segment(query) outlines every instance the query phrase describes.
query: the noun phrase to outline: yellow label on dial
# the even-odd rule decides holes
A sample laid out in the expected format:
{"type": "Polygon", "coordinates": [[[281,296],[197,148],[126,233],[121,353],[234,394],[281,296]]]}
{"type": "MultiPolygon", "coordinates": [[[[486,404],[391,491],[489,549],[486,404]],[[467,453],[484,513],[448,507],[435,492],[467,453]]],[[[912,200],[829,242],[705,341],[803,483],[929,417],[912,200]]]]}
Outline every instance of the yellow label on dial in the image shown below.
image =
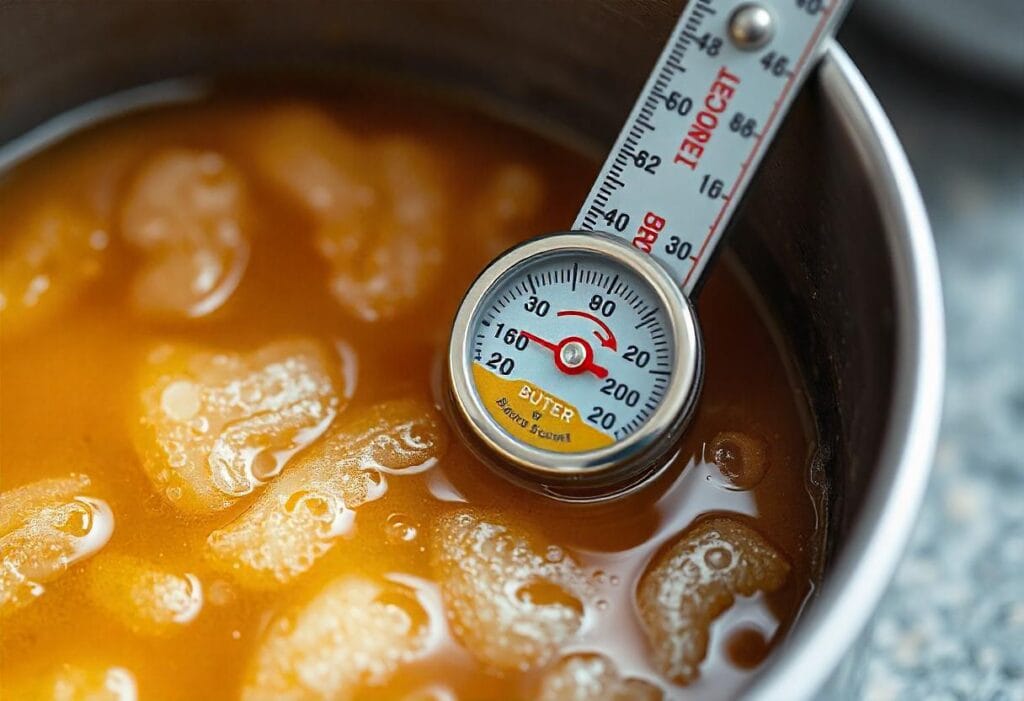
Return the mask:
{"type": "Polygon", "coordinates": [[[477,391],[488,412],[503,429],[517,440],[536,448],[555,452],[568,453],[585,452],[611,445],[614,441],[613,437],[585,423],[576,407],[525,380],[511,380],[500,377],[478,363],[474,363],[473,370],[477,391]]]}

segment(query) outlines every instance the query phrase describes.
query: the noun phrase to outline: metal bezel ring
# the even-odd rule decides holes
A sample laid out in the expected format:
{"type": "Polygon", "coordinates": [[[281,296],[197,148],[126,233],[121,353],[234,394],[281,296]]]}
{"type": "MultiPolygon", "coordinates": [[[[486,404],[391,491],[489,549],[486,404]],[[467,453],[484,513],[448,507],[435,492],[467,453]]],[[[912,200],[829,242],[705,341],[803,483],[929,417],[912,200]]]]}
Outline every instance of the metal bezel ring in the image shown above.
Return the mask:
{"type": "Polygon", "coordinates": [[[703,346],[693,306],[672,278],[657,261],[618,238],[603,233],[569,232],[544,235],[520,244],[500,255],[478,276],[462,300],[453,324],[447,363],[449,405],[478,456],[518,482],[538,491],[550,493],[552,487],[564,486],[605,488],[633,484],[640,473],[653,473],[652,466],[672,448],[688,422],[700,392],[703,373],[703,346]],[[675,365],[664,399],[643,426],[622,441],[597,450],[574,453],[557,453],[525,445],[504,431],[482,404],[473,382],[471,348],[474,321],[488,291],[517,269],[534,260],[554,254],[574,253],[602,255],[634,271],[646,282],[665,310],[666,324],[674,342],[675,365]]]}

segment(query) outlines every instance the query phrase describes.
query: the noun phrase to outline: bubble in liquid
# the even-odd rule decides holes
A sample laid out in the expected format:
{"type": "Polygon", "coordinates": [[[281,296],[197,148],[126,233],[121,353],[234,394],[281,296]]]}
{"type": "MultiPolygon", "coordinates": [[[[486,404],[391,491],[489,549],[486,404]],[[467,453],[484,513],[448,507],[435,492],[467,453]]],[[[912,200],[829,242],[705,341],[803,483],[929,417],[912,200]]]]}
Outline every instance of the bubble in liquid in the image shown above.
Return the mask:
{"type": "Polygon", "coordinates": [[[764,634],[759,629],[745,626],[730,633],[726,643],[726,648],[729,659],[735,666],[745,669],[752,669],[759,665],[767,656],[769,643],[764,634]]]}
{"type": "Polygon", "coordinates": [[[732,555],[729,549],[724,547],[714,547],[707,550],[704,556],[704,559],[708,566],[714,569],[722,570],[728,567],[732,561],[732,555]]]}
{"type": "Polygon", "coordinates": [[[766,442],[760,438],[741,432],[726,431],[718,433],[707,446],[708,453],[725,481],[725,486],[732,489],[743,490],[754,488],[762,480],[768,468],[767,454],[768,450],[766,442]]]}
{"type": "Polygon", "coordinates": [[[284,507],[285,511],[289,513],[295,513],[297,509],[302,509],[316,520],[332,523],[335,518],[335,514],[338,509],[333,498],[319,495],[315,492],[306,490],[300,490],[293,493],[286,501],[284,507]]]}
{"type": "Polygon", "coordinates": [[[581,618],[584,613],[584,605],[580,600],[560,585],[541,579],[535,579],[527,582],[516,588],[513,595],[518,602],[530,607],[541,607],[556,606],[575,611],[581,618]]]}
{"type": "Polygon", "coordinates": [[[564,551],[558,545],[549,545],[545,553],[545,557],[548,562],[555,563],[561,562],[564,559],[565,555],[564,551]]]}
{"type": "Polygon", "coordinates": [[[170,420],[179,422],[186,421],[195,417],[201,407],[201,397],[200,390],[195,383],[188,380],[177,380],[169,384],[161,393],[160,402],[161,408],[166,416],[170,420]]]}
{"type": "Polygon", "coordinates": [[[93,526],[93,507],[80,498],[69,503],[67,508],[56,525],[57,529],[75,538],[81,538],[89,534],[93,526]]]}
{"type": "Polygon", "coordinates": [[[416,526],[408,521],[408,517],[400,513],[393,513],[388,518],[385,525],[386,531],[386,536],[391,543],[396,544],[412,542],[417,538],[418,530],[416,526]]]}
{"type": "Polygon", "coordinates": [[[255,481],[260,483],[264,483],[269,481],[278,474],[283,467],[282,461],[270,451],[263,450],[256,453],[250,462],[250,473],[255,481]]]}

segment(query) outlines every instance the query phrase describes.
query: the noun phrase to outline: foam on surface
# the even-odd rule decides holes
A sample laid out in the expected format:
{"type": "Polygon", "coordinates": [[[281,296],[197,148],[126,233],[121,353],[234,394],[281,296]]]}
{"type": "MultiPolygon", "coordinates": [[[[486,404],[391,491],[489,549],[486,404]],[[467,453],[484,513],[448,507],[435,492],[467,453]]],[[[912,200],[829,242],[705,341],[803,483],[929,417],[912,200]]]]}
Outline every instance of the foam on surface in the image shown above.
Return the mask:
{"type": "Polygon", "coordinates": [[[657,665],[666,677],[679,684],[687,684],[696,678],[707,651],[711,623],[734,603],[736,597],[778,590],[784,583],[791,568],[782,554],[749,526],[727,517],[711,517],[699,521],[687,529],[666,549],[657,555],[643,575],[637,589],[637,606],[657,665]]]}
{"type": "Polygon", "coordinates": [[[84,209],[65,202],[46,202],[15,218],[0,217],[0,328],[5,335],[18,333],[56,313],[80,294],[86,284],[101,272],[110,234],[101,220],[84,209]]]}
{"type": "Polygon", "coordinates": [[[583,626],[585,601],[589,586],[585,576],[572,558],[557,548],[547,548],[535,534],[492,513],[465,508],[448,513],[437,520],[434,527],[431,558],[435,575],[441,585],[453,631],[462,644],[483,663],[499,670],[523,670],[546,663],[583,626]]]}
{"type": "Polygon", "coordinates": [[[162,345],[151,353],[140,380],[140,413],[136,442],[144,469],[158,491],[169,502],[185,512],[206,513],[226,508],[281,472],[289,458],[323,433],[347,398],[336,388],[333,363],[318,342],[299,339],[268,344],[249,354],[221,353],[210,350],[162,345]]]}
{"type": "Polygon", "coordinates": [[[280,587],[307,571],[351,529],[358,506],[383,496],[386,489],[386,478],[382,472],[392,475],[418,471],[434,464],[447,447],[447,429],[441,416],[426,402],[411,399],[383,402],[340,422],[261,493],[251,507],[228,525],[211,533],[207,542],[210,561],[250,587],[280,587]]]}
{"type": "Polygon", "coordinates": [[[243,701],[307,701],[316,700],[347,701],[354,698],[360,687],[384,683],[400,663],[413,657],[423,648],[429,623],[427,614],[411,589],[394,582],[384,582],[358,577],[343,577],[330,583],[308,602],[276,617],[270,624],[246,673],[242,695],[243,701]]]}
{"type": "Polygon", "coordinates": [[[536,701],[662,701],[664,696],[661,690],[647,682],[634,678],[625,678],[620,675],[614,663],[604,655],[594,654],[573,654],[560,659],[544,673],[536,697],[536,701]]]}
{"type": "Polygon", "coordinates": [[[143,559],[126,555],[105,553],[91,561],[87,569],[89,597],[110,616],[135,633],[150,636],[157,636],[170,634],[191,622],[198,616],[203,606],[203,588],[195,574],[171,572],[143,559]]]}
{"type": "Polygon", "coordinates": [[[439,182],[438,173],[443,171],[443,157],[421,139],[401,134],[377,138],[358,137],[315,107],[296,104],[265,115],[251,131],[251,146],[258,168],[274,186],[305,209],[314,222],[316,247],[330,267],[330,289],[341,308],[362,321],[390,320],[411,310],[438,281],[446,257],[449,201],[446,190],[439,182]]]}
{"type": "Polygon", "coordinates": [[[113,533],[114,516],[106,502],[87,495],[91,482],[86,475],[71,475],[65,478],[45,479],[4,492],[0,496],[0,615],[6,616],[30,604],[45,593],[45,585],[61,577],[69,567],[95,554],[107,543],[113,533]]]}
{"type": "Polygon", "coordinates": [[[248,220],[252,216],[242,173],[218,152],[176,148],[161,151],[149,157],[138,171],[123,200],[120,213],[120,232],[125,241],[139,252],[143,261],[133,281],[132,302],[136,309],[151,316],[197,317],[209,314],[224,304],[241,280],[249,257],[248,220]]]}

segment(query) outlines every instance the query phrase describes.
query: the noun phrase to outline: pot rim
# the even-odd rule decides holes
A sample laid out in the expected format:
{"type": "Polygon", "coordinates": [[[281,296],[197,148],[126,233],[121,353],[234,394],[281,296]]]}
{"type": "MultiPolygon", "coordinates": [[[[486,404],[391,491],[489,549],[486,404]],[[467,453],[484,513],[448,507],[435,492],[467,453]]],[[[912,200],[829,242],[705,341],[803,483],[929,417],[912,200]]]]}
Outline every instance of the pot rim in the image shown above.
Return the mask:
{"type": "Polygon", "coordinates": [[[869,176],[868,186],[879,205],[893,269],[894,309],[897,325],[892,395],[893,399],[873,481],[848,538],[823,579],[820,592],[797,619],[787,640],[743,694],[750,699],[804,699],[820,690],[862,633],[888,587],[912,534],[924,496],[936,448],[941,417],[945,359],[945,340],[942,296],[936,252],[925,207],[905,153],[881,105],[845,51],[833,39],[827,47],[818,75],[822,89],[854,144],[869,176]]]}

